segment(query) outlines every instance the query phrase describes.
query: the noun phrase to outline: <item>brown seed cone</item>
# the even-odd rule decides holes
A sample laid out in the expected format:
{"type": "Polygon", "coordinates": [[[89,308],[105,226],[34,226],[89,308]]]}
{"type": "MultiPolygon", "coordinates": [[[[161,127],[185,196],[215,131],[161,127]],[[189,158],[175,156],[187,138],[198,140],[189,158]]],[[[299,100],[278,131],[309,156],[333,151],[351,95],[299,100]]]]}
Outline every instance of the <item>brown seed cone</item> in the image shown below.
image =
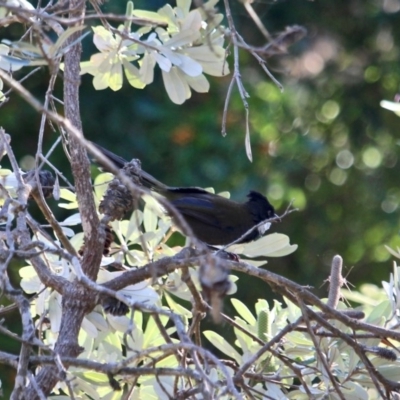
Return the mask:
{"type": "MultiPolygon", "coordinates": [[[[135,197],[131,190],[118,178],[114,178],[110,183],[106,192],[99,206],[99,211],[108,216],[113,220],[121,220],[125,214],[133,209],[135,200],[135,197]]],[[[135,184],[140,184],[140,162],[137,160],[132,160],[126,164],[122,170],[135,184]]]]}

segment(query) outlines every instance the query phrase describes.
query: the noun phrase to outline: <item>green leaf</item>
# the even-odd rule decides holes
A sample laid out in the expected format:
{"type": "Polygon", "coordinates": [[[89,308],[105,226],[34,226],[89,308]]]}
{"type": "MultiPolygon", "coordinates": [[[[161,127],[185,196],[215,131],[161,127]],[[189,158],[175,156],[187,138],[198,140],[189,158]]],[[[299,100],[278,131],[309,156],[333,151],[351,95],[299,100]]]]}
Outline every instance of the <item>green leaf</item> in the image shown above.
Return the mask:
{"type": "Polygon", "coordinates": [[[232,297],[231,302],[232,304],[240,316],[251,326],[256,326],[256,320],[252,313],[250,311],[246,306],[246,305],[237,299],[233,298],[232,297]]]}
{"type": "Polygon", "coordinates": [[[389,318],[392,312],[392,308],[391,303],[389,300],[385,300],[373,308],[373,311],[368,315],[367,320],[368,323],[375,324],[379,326],[383,326],[384,322],[389,318]]]}
{"type": "MultiPolygon", "coordinates": [[[[66,30],[59,36],[57,40],[53,46],[52,45],[49,52],[49,56],[54,56],[56,55],[58,51],[63,45],[66,41],[69,38],[75,33],[80,31],[87,27],[83,25],[72,27],[71,27],[66,30]]],[[[76,40],[73,43],[69,44],[68,48],[80,41],[90,33],[88,32],[83,35],[82,35],[76,40]]],[[[64,52],[68,49],[63,49],[63,53],[64,52]]]]}
{"type": "Polygon", "coordinates": [[[296,250],[298,246],[296,245],[290,245],[289,241],[289,237],[283,234],[278,233],[274,233],[265,236],[255,241],[245,244],[235,245],[228,248],[228,251],[235,252],[233,253],[243,254],[249,257],[258,257],[262,256],[267,257],[278,257],[290,254],[296,250]]]}
{"type": "MultiPolygon", "coordinates": [[[[186,80],[190,87],[195,91],[199,93],[206,93],[209,91],[210,85],[206,77],[202,74],[199,75],[195,77],[186,76],[186,80]]],[[[218,194],[221,195],[221,194],[222,193],[218,194]]]]}
{"type": "Polygon", "coordinates": [[[400,103],[396,102],[392,102],[384,100],[383,99],[380,103],[380,105],[381,107],[394,112],[396,115],[400,116],[400,103]]]}
{"type": "Polygon", "coordinates": [[[132,15],[139,18],[148,19],[150,23],[151,22],[154,22],[160,24],[168,24],[169,20],[164,16],[156,12],[153,12],[145,10],[141,10],[137,9],[139,10],[133,10],[132,15]]]}
{"type": "Polygon", "coordinates": [[[186,99],[190,98],[191,92],[189,86],[183,77],[181,72],[176,67],[172,67],[169,73],[162,71],[162,75],[164,84],[166,91],[172,102],[176,104],[180,104],[184,103],[186,99]]]}
{"type": "Polygon", "coordinates": [[[145,83],[140,74],[140,72],[138,68],[129,62],[125,60],[123,60],[124,73],[130,85],[135,88],[140,89],[144,88],[145,87],[147,83],[151,83],[153,81],[147,82],[145,83]]]}
{"type": "Polygon", "coordinates": [[[155,232],[155,231],[157,227],[158,218],[156,214],[154,213],[150,204],[146,203],[143,214],[143,224],[146,232],[155,232]]]}
{"type": "Polygon", "coordinates": [[[206,331],[202,333],[204,334],[204,335],[210,342],[214,346],[219,350],[228,356],[232,358],[240,365],[242,362],[242,358],[240,354],[227,342],[225,338],[224,338],[218,334],[212,331],[206,331]]]}

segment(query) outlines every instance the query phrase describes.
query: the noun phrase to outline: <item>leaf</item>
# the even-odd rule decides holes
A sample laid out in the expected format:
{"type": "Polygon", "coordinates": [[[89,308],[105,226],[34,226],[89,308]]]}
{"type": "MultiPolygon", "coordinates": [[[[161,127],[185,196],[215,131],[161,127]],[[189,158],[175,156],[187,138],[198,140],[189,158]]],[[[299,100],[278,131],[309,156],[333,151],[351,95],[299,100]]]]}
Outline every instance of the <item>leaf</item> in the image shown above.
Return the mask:
{"type": "MultiPolygon", "coordinates": [[[[200,31],[200,30],[202,26],[202,17],[200,11],[196,9],[194,9],[187,14],[182,24],[181,29],[182,31],[187,30],[200,31]]],[[[196,38],[193,42],[197,40],[196,38]]]]}
{"type": "Polygon", "coordinates": [[[109,79],[108,86],[109,86],[111,90],[116,91],[120,90],[122,88],[123,80],[122,70],[122,66],[121,62],[116,62],[111,64],[109,79]]]}
{"type": "Polygon", "coordinates": [[[80,213],[76,213],[68,217],[62,222],[61,221],[60,225],[65,226],[72,226],[80,224],[82,222],[81,219],[80,213]]]}
{"type": "Polygon", "coordinates": [[[114,316],[110,314],[107,314],[107,319],[112,328],[120,332],[125,332],[130,328],[131,322],[130,324],[130,319],[125,316],[114,316]]]}
{"type": "MultiPolygon", "coordinates": [[[[181,9],[182,10],[184,15],[188,13],[189,12],[192,1],[193,0],[176,0],[177,7],[181,9]]],[[[203,7],[203,4],[202,5],[203,7]]]]}
{"type": "Polygon", "coordinates": [[[164,297],[167,302],[167,303],[171,310],[175,312],[183,317],[188,318],[192,318],[192,313],[188,310],[182,306],[178,303],[173,300],[172,297],[167,294],[166,293],[164,297]]]}
{"type": "MultiPolygon", "coordinates": [[[[130,85],[135,88],[139,89],[143,89],[146,85],[140,74],[140,72],[138,68],[129,62],[125,60],[123,60],[124,73],[130,85]]],[[[149,82],[148,83],[152,82],[152,80],[149,82]]]]}
{"type": "Polygon", "coordinates": [[[199,93],[206,93],[209,91],[210,85],[206,77],[202,74],[199,75],[195,77],[186,76],[186,80],[187,82],[192,89],[199,93]]]}
{"type": "Polygon", "coordinates": [[[143,224],[146,232],[155,232],[157,225],[158,218],[151,208],[151,207],[147,202],[143,213],[143,224]]]}
{"type": "Polygon", "coordinates": [[[162,71],[162,75],[164,84],[166,91],[172,102],[176,104],[180,104],[184,103],[186,99],[190,98],[191,94],[189,86],[183,78],[176,67],[172,67],[169,73],[162,71]]]}
{"type": "Polygon", "coordinates": [[[392,311],[391,302],[388,300],[383,301],[374,307],[372,311],[368,316],[366,321],[369,323],[374,324],[380,326],[386,321],[386,319],[390,317],[392,311]]]}
{"type": "Polygon", "coordinates": [[[166,17],[156,12],[153,12],[145,10],[133,10],[132,15],[139,18],[148,19],[149,21],[153,21],[160,24],[166,24],[170,21],[166,17]]]}
{"type": "Polygon", "coordinates": [[[98,329],[102,331],[108,331],[109,328],[107,323],[103,315],[98,312],[92,312],[85,316],[86,320],[87,319],[98,329]]]}
{"type": "Polygon", "coordinates": [[[381,107],[394,112],[396,115],[400,116],[400,103],[398,102],[392,102],[384,100],[383,99],[380,103],[380,105],[381,107]]]}
{"type": "Polygon", "coordinates": [[[107,88],[108,86],[108,76],[105,74],[96,74],[93,79],[93,87],[97,90],[103,90],[107,88]]]}
{"type": "Polygon", "coordinates": [[[179,48],[187,45],[191,45],[194,42],[200,38],[200,33],[199,31],[195,31],[191,29],[187,29],[175,34],[168,40],[163,43],[164,46],[168,47],[172,50],[175,50],[179,48]]]}
{"type": "Polygon", "coordinates": [[[171,58],[172,63],[178,67],[183,73],[190,77],[196,77],[202,74],[203,69],[200,63],[199,63],[195,60],[185,55],[179,53],[175,53],[175,58],[172,60],[171,58]]]}
{"type": "Polygon", "coordinates": [[[225,338],[216,333],[212,331],[204,331],[203,333],[204,335],[210,342],[214,346],[223,353],[232,358],[240,365],[242,362],[242,358],[240,354],[227,342],[225,338]]]}
{"type": "Polygon", "coordinates": [[[81,326],[90,337],[95,338],[98,336],[98,331],[96,327],[89,319],[85,317],[82,322],[82,324],[81,326]]]}
{"type": "Polygon", "coordinates": [[[290,245],[289,241],[290,241],[289,237],[283,234],[278,233],[274,233],[265,236],[255,241],[245,244],[234,245],[229,247],[227,250],[239,254],[243,254],[249,257],[257,257],[261,256],[270,257],[279,257],[285,255],[290,254],[297,249],[298,245],[290,245]]]}
{"type": "MultiPolygon", "coordinates": [[[[55,43],[55,44],[50,47],[49,56],[52,57],[57,55],[58,49],[59,51],[66,41],[68,39],[75,33],[80,31],[86,27],[85,25],[81,25],[79,26],[71,27],[66,30],[60,35],[55,43]]],[[[70,48],[77,43],[83,40],[83,38],[87,36],[90,32],[86,32],[71,43],[68,44],[68,46],[61,50],[63,55],[70,48]]]]}
{"type": "Polygon", "coordinates": [[[256,325],[256,320],[252,313],[250,311],[246,306],[246,305],[237,299],[233,298],[232,297],[231,302],[232,304],[238,313],[249,325],[254,326],[256,325]]]}
{"type": "Polygon", "coordinates": [[[54,333],[58,333],[60,328],[61,322],[62,311],[61,306],[61,295],[55,291],[50,294],[49,301],[48,310],[48,314],[51,324],[51,331],[54,333]]]}
{"type": "Polygon", "coordinates": [[[252,155],[250,138],[249,119],[249,110],[247,106],[245,109],[245,123],[246,127],[245,140],[245,144],[246,154],[250,162],[252,162],[252,155]]]}
{"type": "Polygon", "coordinates": [[[11,56],[5,55],[0,55],[0,68],[8,72],[12,72],[20,70],[21,68],[25,66],[29,66],[31,63],[31,61],[11,56]]]}
{"type": "Polygon", "coordinates": [[[169,72],[172,66],[172,64],[170,60],[166,57],[163,55],[158,53],[154,53],[153,56],[159,67],[166,72],[169,72]]]}
{"type": "Polygon", "coordinates": [[[94,189],[96,196],[98,199],[102,199],[107,189],[109,184],[112,180],[114,176],[110,173],[101,173],[95,178],[94,183],[94,189]]]}

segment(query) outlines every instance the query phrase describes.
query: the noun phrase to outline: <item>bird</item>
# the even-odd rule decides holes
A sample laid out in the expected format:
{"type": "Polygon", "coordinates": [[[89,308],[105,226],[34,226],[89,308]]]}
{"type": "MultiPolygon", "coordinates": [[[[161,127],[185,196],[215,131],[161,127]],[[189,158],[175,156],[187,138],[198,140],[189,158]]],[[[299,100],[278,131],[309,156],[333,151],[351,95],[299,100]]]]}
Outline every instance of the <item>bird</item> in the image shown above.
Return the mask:
{"type": "MultiPolygon", "coordinates": [[[[256,191],[249,191],[247,201],[240,203],[212,193],[198,187],[170,187],[159,181],[145,171],[141,170],[139,178],[143,186],[159,194],[168,200],[179,212],[191,229],[198,240],[210,246],[224,246],[234,243],[246,243],[254,240],[262,236],[270,225],[262,224],[251,231],[250,230],[262,222],[274,218],[278,218],[273,207],[265,196],[256,191]]],[[[118,168],[122,169],[128,161],[95,143],[91,143],[118,168]]]]}

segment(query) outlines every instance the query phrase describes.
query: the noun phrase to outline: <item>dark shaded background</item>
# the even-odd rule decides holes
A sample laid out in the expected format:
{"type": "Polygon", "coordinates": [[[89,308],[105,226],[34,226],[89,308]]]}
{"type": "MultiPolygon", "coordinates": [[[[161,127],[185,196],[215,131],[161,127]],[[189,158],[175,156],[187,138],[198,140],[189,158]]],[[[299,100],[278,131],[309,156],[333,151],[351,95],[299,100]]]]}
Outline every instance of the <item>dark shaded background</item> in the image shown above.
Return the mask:
{"type": "MultiPolygon", "coordinates": [[[[143,168],[164,182],[176,186],[193,185],[231,191],[233,199],[243,200],[250,188],[266,194],[278,210],[283,212],[292,198],[300,210],[273,227],[274,231],[285,233],[300,247],[295,253],[287,257],[269,260],[267,267],[302,284],[315,286],[317,294],[324,296],[327,287],[319,288],[329,274],[330,260],[335,253],[341,254],[347,267],[354,267],[347,279],[357,285],[366,282],[378,284],[387,279],[392,267],[391,257],[384,247],[400,245],[398,224],[400,193],[398,186],[399,118],[378,105],[382,99],[392,100],[399,89],[400,0],[326,0],[322,1],[282,0],[276,1],[256,1],[252,4],[271,33],[279,32],[289,25],[298,24],[307,28],[308,36],[290,49],[290,54],[272,58],[268,64],[276,77],[283,83],[285,90],[281,94],[251,56],[241,51],[242,76],[249,95],[253,164],[247,159],[244,148],[244,110],[236,89],[231,100],[228,117],[228,137],[220,135],[223,106],[230,78],[212,79],[210,94],[195,94],[182,106],[173,105],[167,96],[158,72],[154,83],[143,90],[132,89],[127,83],[121,91],[94,91],[90,76],[82,77],[81,108],[85,136],[128,159],[136,157],[141,159],[143,168]]],[[[39,116],[16,96],[11,96],[10,102],[0,109],[0,124],[11,134],[14,151],[20,159],[36,151],[39,116]]],[[[234,2],[233,13],[238,29],[250,44],[263,45],[263,38],[239,2],[234,2]]],[[[258,298],[272,295],[263,284],[241,276],[237,297],[251,306],[258,298]]],[[[48,73],[44,70],[27,81],[27,86],[39,99],[43,99],[48,73]]],[[[51,161],[68,175],[66,160],[60,147],[51,161]]],[[[105,12],[124,12],[125,2],[115,1],[104,4],[105,12]]],[[[159,8],[164,1],[135,1],[135,8],[159,8]]],[[[48,128],[45,140],[46,149],[50,147],[58,135],[48,128]]],[[[94,49],[89,36],[84,42],[86,60],[94,49]]],[[[9,27],[7,37],[18,34],[17,28],[9,27]]],[[[1,342],[5,341],[10,350],[10,340],[0,337],[1,342]]],[[[54,208],[60,217],[65,217],[62,210],[54,208]]]]}

